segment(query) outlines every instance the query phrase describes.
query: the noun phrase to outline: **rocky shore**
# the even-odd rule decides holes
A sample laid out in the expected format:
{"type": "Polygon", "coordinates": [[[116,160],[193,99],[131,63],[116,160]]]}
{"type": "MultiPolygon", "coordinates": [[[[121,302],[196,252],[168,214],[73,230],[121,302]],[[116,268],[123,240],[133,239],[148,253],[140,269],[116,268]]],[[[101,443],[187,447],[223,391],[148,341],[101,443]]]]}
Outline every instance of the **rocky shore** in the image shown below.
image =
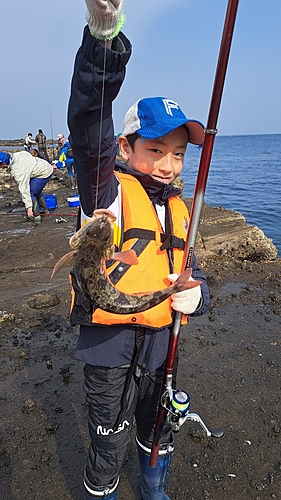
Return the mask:
{"type": "MultiPolygon", "coordinates": [[[[6,140],[0,140],[0,151],[3,151],[13,153],[21,151],[25,150],[24,149],[24,138],[20,138],[22,139],[6,140]]],[[[48,157],[51,162],[58,159],[58,152],[57,141],[52,139],[47,139],[46,141],[48,157]]],[[[37,147],[36,145],[35,148],[37,147]]]]}
{"type": "MultiPolygon", "coordinates": [[[[19,148],[19,150],[23,150],[24,138],[19,138],[21,139],[11,139],[3,140],[5,139],[0,139],[0,149],[1,151],[1,147],[14,148],[19,148]]],[[[56,141],[55,139],[47,139],[46,142],[49,146],[57,142],[56,141]]]]}
{"type": "MultiPolygon", "coordinates": [[[[224,255],[230,255],[238,260],[259,261],[275,259],[278,252],[272,240],[265,235],[263,231],[256,226],[248,225],[244,216],[239,212],[218,207],[214,208],[204,204],[202,209],[200,226],[196,243],[196,255],[203,260],[215,254],[224,255]]],[[[185,200],[189,209],[193,200],[185,200]]]]}
{"type": "MultiPolygon", "coordinates": [[[[175,451],[170,477],[169,495],[172,500],[265,500],[281,498],[280,365],[281,259],[276,259],[277,252],[272,242],[256,227],[248,226],[242,214],[204,205],[196,247],[196,255],[207,277],[211,295],[211,308],[203,317],[191,320],[182,330],[179,343],[180,361],[177,386],[189,392],[191,399],[191,412],[199,414],[209,428],[222,427],[225,435],[220,438],[207,438],[196,422],[187,422],[175,437],[175,451]]],[[[54,263],[68,250],[68,240],[75,230],[77,209],[68,207],[67,198],[73,194],[67,184],[67,174],[62,170],[55,173],[46,193],[56,194],[58,208],[43,218],[40,224],[34,225],[23,220],[24,209],[15,183],[5,171],[0,173],[0,251],[1,267],[0,280],[1,411],[0,467],[1,477],[0,494],[2,500],[83,500],[82,471],[88,444],[86,409],[82,387],[83,365],[72,357],[79,329],[69,327],[69,294],[68,269],[64,269],[53,281],[49,280],[54,263]],[[67,222],[56,223],[60,216],[67,222]]],[[[136,500],[137,460],[133,441],[120,480],[120,500],[136,500]]],[[[190,207],[191,200],[185,200],[190,207]]]]}

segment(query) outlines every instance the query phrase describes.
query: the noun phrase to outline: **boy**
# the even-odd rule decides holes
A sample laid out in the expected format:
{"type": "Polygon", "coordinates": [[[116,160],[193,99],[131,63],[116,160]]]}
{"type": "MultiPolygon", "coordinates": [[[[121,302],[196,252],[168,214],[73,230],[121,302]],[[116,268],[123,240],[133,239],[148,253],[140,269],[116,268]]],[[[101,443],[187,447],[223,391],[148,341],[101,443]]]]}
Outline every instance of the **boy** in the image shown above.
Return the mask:
{"type": "MultiPolygon", "coordinates": [[[[120,89],[131,52],[131,42],[119,31],[124,23],[123,0],[86,0],[88,25],[85,29],[82,45],[77,53],[72,83],[68,114],[70,139],[77,168],[77,177],[81,208],[80,224],[92,215],[95,208],[109,208],[117,217],[114,235],[117,249],[134,248],[140,263],[134,266],[108,262],[108,274],[114,285],[127,293],[155,290],[168,286],[180,271],[188,219],[186,207],[179,197],[180,191],[171,184],[181,172],[187,143],[202,144],[204,136],[203,125],[195,120],[188,120],[174,101],[159,97],[143,99],[133,105],[126,114],[122,133],[118,141],[121,155],[125,163],[116,161],[116,148],[112,118],[112,103],[120,89]]],[[[71,324],[81,324],[75,356],[84,362],[84,388],[89,408],[89,430],[91,442],[84,473],[85,500],[99,498],[117,499],[120,468],[124,462],[134,417],[137,425],[137,444],[140,467],[138,490],[142,500],[170,500],[164,490],[164,481],[173,450],[173,436],[168,422],[164,426],[157,468],[149,467],[149,458],[161,389],[173,310],[196,316],[203,314],[209,308],[209,295],[205,277],[193,258],[192,275],[203,283],[199,286],[174,295],[157,306],[142,313],[128,315],[112,314],[93,308],[81,292],[72,272],[74,297],[71,308],[71,324]]]]}

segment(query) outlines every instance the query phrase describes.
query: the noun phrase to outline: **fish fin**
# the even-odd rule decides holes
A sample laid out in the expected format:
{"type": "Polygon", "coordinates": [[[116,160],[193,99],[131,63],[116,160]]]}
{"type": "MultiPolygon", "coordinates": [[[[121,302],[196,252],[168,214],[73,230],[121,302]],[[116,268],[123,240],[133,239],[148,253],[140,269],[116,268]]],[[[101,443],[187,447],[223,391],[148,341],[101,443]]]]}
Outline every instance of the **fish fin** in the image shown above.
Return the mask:
{"type": "Polygon", "coordinates": [[[89,226],[89,224],[98,218],[93,215],[92,217],[83,221],[82,225],[79,230],[74,233],[69,240],[69,244],[72,249],[76,249],[79,245],[79,241],[82,234],[86,231],[89,226]]]}
{"type": "Polygon", "coordinates": [[[54,267],[51,275],[51,279],[64,267],[72,260],[75,254],[76,252],[77,254],[77,250],[72,250],[66,254],[56,263],[54,267]]]}
{"type": "Polygon", "coordinates": [[[191,268],[189,268],[182,273],[174,283],[173,285],[175,293],[176,292],[177,292],[193,288],[197,286],[201,285],[202,281],[192,280],[188,279],[190,278],[192,272],[191,268]]]}
{"type": "Polygon", "coordinates": [[[135,265],[139,263],[138,258],[134,250],[127,250],[123,252],[113,252],[112,256],[111,258],[115,260],[119,261],[123,263],[131,265],[135,265]]]}

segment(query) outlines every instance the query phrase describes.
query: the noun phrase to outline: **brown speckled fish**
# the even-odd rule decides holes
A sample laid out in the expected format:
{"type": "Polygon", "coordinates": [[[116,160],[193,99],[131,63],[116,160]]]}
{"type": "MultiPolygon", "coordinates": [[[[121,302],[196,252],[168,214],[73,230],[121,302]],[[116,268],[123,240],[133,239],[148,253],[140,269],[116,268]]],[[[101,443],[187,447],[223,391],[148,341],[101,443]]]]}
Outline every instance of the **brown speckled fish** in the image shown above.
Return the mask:
{"type": "Polygon", "coordinates": [[[74,269],[77,280],[84,294],[95,307],[112,313],[121,314],[131,314],[141,312],[157,305],[175,293],[200,285],[200,281],[188,281],[191,274],[191,269],[184,272],[179,277],[172,285],[164,289],[153,292],[144,293],[126,294],[116,289],[110,281],[106,274],[105,265],[106,260],[113,259],[133,265],[138,263],[135,252],[131,250],[124,252],[115,253],[113,250],[113,223],[115,219],[114,215],[107,210],[102,209],[95,211],[93,218],[86,223],[70,240],[70,245],[74,250],[62,258],[56,265],[52,274],[53,277],[74,255],[75,258],[74,269]]]}

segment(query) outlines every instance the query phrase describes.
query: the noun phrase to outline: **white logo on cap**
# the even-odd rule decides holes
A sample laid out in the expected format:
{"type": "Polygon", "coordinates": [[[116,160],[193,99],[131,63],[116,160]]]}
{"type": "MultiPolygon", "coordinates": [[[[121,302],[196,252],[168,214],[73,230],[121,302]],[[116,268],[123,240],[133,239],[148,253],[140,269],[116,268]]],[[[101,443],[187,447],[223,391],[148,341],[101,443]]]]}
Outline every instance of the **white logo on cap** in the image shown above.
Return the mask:
{"type": "Polygon", "coordinates": [[[163,101],[167,114],[173,116],[172,111],[172,109],[179,109],[179,106],[175,101],[167,99],[163,99],[163,101]]]}

